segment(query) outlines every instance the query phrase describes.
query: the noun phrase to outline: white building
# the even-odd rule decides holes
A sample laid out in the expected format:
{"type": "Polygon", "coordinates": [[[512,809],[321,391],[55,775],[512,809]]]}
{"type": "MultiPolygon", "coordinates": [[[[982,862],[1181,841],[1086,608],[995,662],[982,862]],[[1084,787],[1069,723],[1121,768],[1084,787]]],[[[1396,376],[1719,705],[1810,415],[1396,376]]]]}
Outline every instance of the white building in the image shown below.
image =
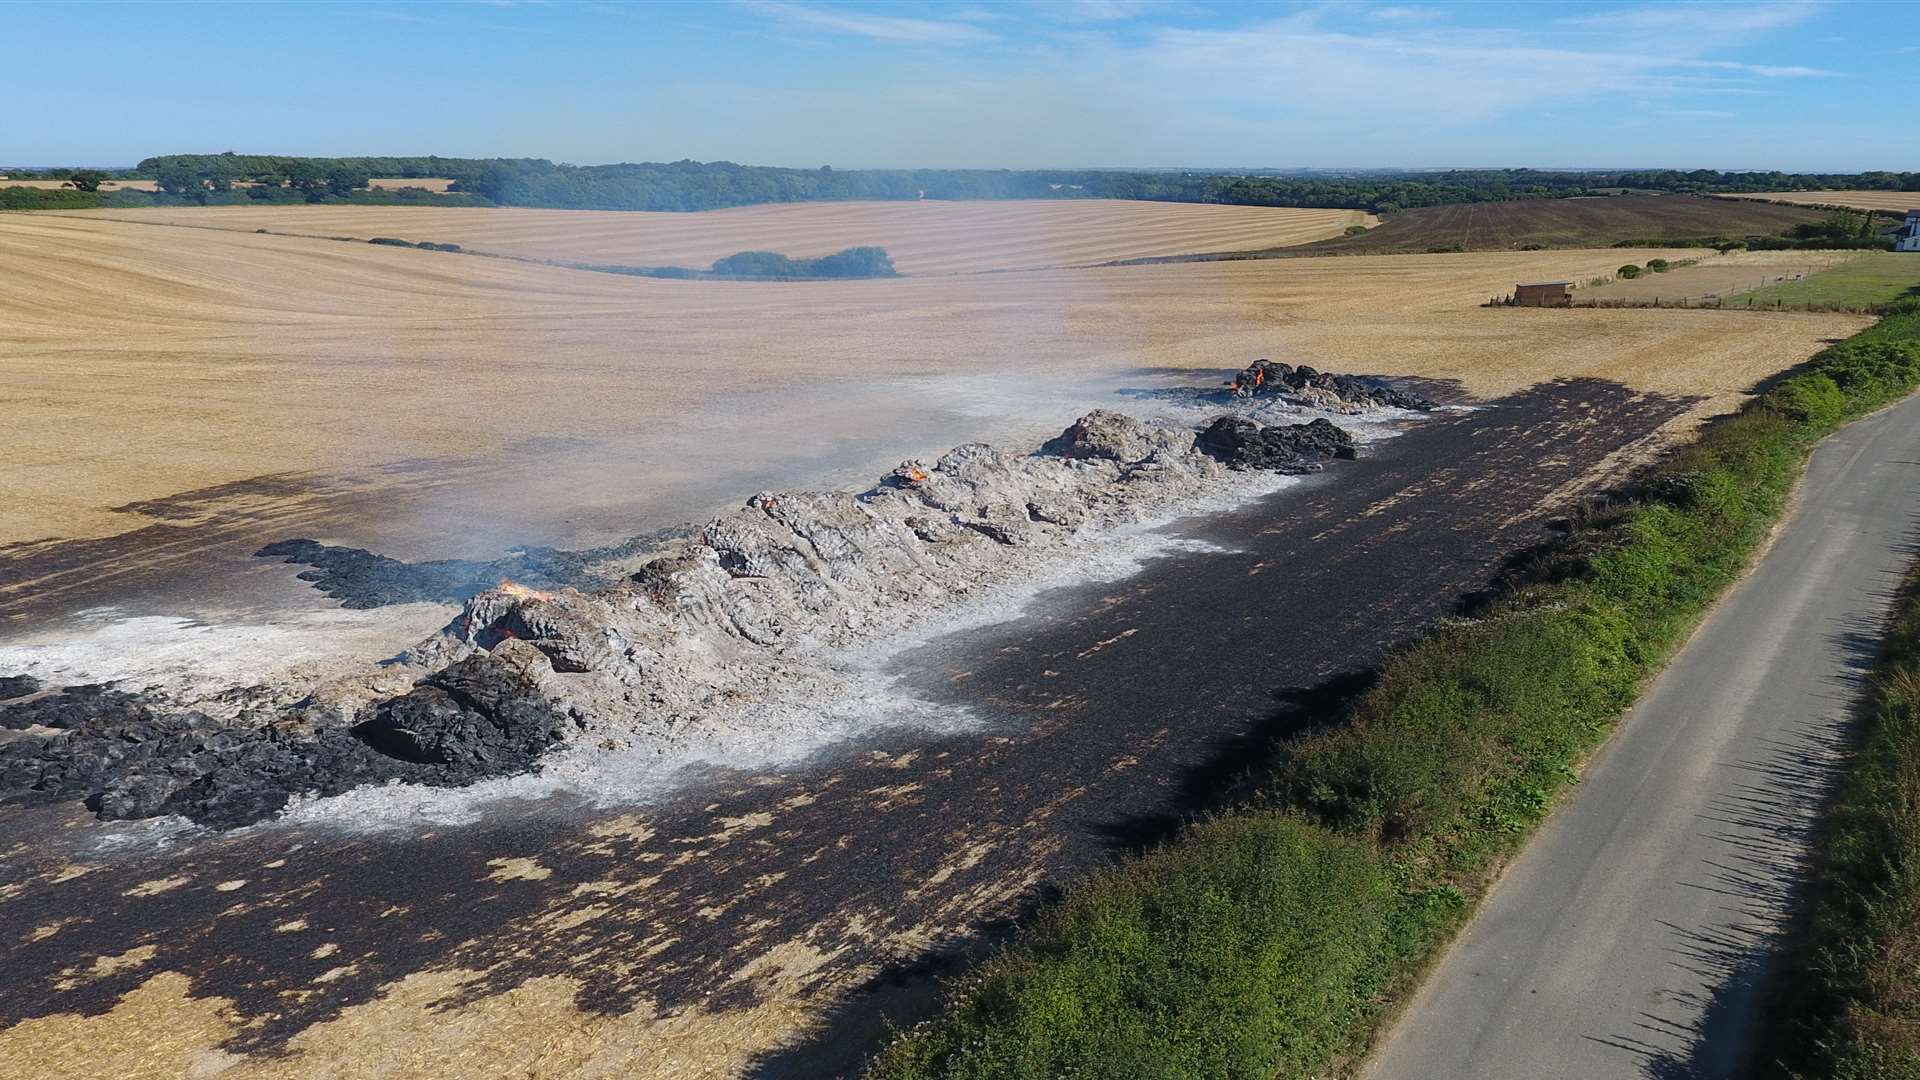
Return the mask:
{"type": "Polygon", "coordinates": [[[1920,209],[1910,210],[1902,227],[1895,234],[1895,251],[1920,252],[1920,209]]]}

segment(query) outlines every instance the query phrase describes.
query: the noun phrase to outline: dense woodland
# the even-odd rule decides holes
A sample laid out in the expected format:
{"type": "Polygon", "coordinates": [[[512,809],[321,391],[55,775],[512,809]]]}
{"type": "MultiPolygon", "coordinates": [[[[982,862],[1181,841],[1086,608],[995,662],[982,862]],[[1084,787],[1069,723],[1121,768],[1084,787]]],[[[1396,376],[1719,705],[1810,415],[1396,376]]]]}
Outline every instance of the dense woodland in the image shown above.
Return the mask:
{"type": "MultiPolygon", "coordinates": [[[[559,208],[688,211],[777,202],[924,199],[1101,198],[1393,211],[1419,207],[1610,194],[1621,192],[1734,193],[1780,190],[1863,189],[1920,191],[1920,173],[1807,174],[1667,170],[1618,172],[1515,169],[1228,174],[1200,171],[1035,170],[1027,171],[946,169],[874,170],[797,169],[694,161],[578,166],[537,159],[475,159],[432,156],[317,158],[229,154],[170,155],[146,159],[123,176],[156,180],[160,194],[72,192],[109,206],[180,202],[418,201],[559,208]],[[446,177],[456,181],[453,194],[367,192],[370,177],[446,177]]],[[[97,184],[96,170],[50,170],[41,176],[97,184]]]]}

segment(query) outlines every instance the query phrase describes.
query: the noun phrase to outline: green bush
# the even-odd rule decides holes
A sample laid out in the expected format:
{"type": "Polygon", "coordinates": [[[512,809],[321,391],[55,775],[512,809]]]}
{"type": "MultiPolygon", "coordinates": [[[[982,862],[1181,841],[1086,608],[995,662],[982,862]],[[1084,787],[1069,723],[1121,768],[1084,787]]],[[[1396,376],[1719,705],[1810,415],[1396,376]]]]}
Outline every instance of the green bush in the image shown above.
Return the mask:
{"type": "Polygon", "coordinates": [[[0,187],[0,210],[84,209],[97,207],[100,203],[100,196],[95,193],[66,188],[60,189],[49,189],[25,187],[0,187]]]}
{"type": "Polygon", "coordinates": [[[1639,266],[1632,264],[1622,265],[1615,273],[1619,278],[1626,279],[1633,279],[1639,277],[1642,271],[1639,266]]]}
{"type": "Polygon", "coordinates": [[[1778,407],[1797,423],[1824,426],[1836,423],[1847,409],[1847,398],[1833,378],[1826,374],[1821,373],[1792,381],[1782,386],[1778,395],[1778,407]]]}
{"type": "MultiPolygon", "coordinates": [[[[1575,777],[1577,767],[1713,602],[1737,577],[1781,513],[1812,446],[1841,423],[1893,400],[1920,383],[1920,314],[1890,316],[1838,346],[1639,478],[1634,497],[1582,516],[1562,547],[1507,583],[1503,597],[1471,620],[1455,622],[1390,658],[1339,723],[1285,741],[1246,783],[1251,795],[1231,813],[1105,875],[1040,917],[1018,945],[954,988],[947,1014],[899,1037],[872,1066],[874,1077],[1208,1076],[1257,1078],[1323,1075],[1355,1050],[1462,922],[1471,902],[1575,777]]],[[[1920,997],[1904,990],[1920,972],[1880,967],[1876,1013],[1920,1031],[1920,997]]],[[[1900,903],[1873,909],[1879,928],[1920,927],[1920,839],[1900,903]]],[[[1861,1024],[1861,1062],[1885,1063],[1891,1044],[1861,1024]]],[[[1912,779],[1913,836],[1920,837],[1920,766],[1912,779]]],[[[1920,928],[1899,939],[1920,956],[1920,928]]]]}
{"type": "Polygon", "coordinates": [[[1173,845],[1151,852],[1076,889],[1029,930],[1021,945],[988,962],[971,980],[966,1002],[954,1019],[897,1042],[872,1071],[884,1077],[964,1077],[996,1080],[1061,1077],[1264,1077],[1309,1071],[1342,1047],[1354,1022],[1368,1013],[1397,895],[1384,864],[1367,848],[1279,815],[1245,814],[1197,826],[1173,845]]]}
{"type": "Polygon", "coordinates": [[[1665,273],[1670,269],[1670,265],[1667,260],[1660,258],[1655,258],[1649,260],[1646,264],[1646,269],[1654,273],[1665,273]]]}

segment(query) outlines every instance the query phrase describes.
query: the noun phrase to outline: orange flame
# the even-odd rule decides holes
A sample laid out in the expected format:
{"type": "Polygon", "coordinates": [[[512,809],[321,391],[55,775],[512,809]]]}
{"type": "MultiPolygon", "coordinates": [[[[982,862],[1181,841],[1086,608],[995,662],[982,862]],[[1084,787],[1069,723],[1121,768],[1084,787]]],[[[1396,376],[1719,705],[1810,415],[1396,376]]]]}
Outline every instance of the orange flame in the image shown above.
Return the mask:
{"type": "Polygon", "coordinates": [[[909,467],[906,471],[906,476],[909,481],[916,484],[924,483],[927,478],[927,474],[923,471],[917,468],[909,467]]]}
{"type": "Polygon", "coordinates": [[[556,598],[556,594],[531,588],[503,579],[498,586],[499,591],[522,601],[550,601],[556,598]]]}

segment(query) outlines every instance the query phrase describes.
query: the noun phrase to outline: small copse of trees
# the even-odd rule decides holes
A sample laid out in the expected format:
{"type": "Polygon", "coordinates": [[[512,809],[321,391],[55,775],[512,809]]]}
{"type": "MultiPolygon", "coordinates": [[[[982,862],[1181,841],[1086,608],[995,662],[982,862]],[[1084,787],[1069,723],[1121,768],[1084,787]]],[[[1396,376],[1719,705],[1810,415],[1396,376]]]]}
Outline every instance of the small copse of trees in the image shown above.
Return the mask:
{"type": "Polygon", "coordinates": [[[882,247],[852,247],[822,257],[796,259],[771,251],[746,251],[715,261],[709,271],[714,276],[731,278],[782,279],[836,278],[840,279],[890,277],[898,275],[890,257],[882,247]]]}

